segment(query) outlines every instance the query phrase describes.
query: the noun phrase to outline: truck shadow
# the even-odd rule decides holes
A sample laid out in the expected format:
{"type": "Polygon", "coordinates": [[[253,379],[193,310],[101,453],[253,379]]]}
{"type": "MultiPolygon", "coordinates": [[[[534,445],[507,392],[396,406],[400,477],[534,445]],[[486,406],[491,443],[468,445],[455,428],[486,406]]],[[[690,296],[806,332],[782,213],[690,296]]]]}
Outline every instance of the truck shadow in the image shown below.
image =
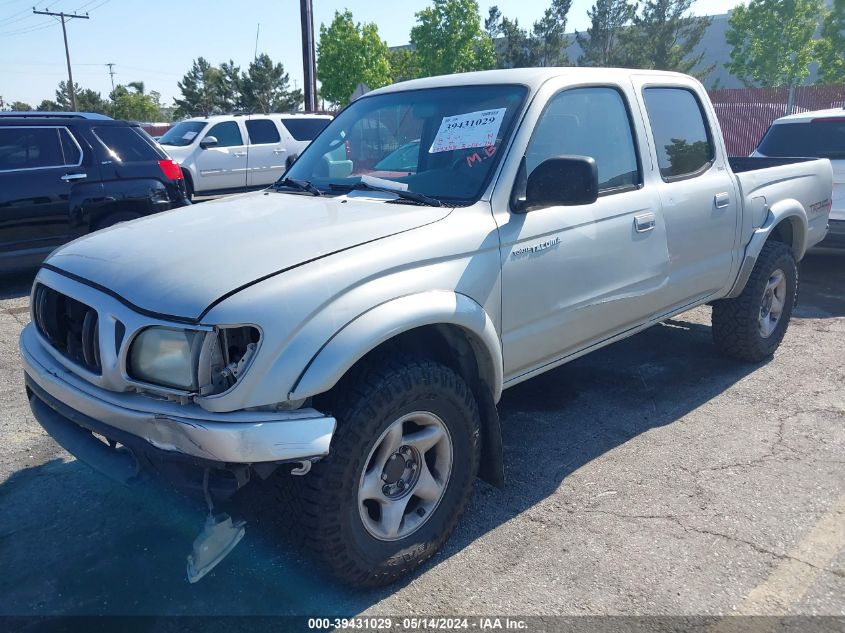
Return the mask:
{"type": "MultiPolygon", "coordinates": [[[[28,445],[26,457],[0,456],[35,465],[16,471],[0,487],[0,615],[328,615],[351,616],[362,612],[505,523],[528,511],[559,489],[571,472],[652,429],[673,424],[758,368],[719,357],[711,341],[710,328],[684,315],[508,390],[500,403],[504,441],[507,483],[500,491],[480,482],[462,523],[444,548],[431,562],[405,582],[378,590],[351,590],[314,568],[312,561],[291,544],[284,519],[291,511],[273,502],[269,484],[248,487],[236,507],[247,522],[247,537],[221,565],[195,586],[185,580],[185,559],[204,518],[203,506],[154,487],[124,488],[111,483],[78,462],[58,458],[59,451],[48,437],[39,436],[28,445]]],[[[820,318],[845,315],[842,258],[811,257],[803,264],[801,318],[820,318]]],[[[31,418],[22,427],[35,425],[31,418]]]]}
{"type": "Polygon", "coordinates": [[[37,270],[25,271],[26,272],[0,274],[0,300],[14,299],[28,296],[37,270]]]}

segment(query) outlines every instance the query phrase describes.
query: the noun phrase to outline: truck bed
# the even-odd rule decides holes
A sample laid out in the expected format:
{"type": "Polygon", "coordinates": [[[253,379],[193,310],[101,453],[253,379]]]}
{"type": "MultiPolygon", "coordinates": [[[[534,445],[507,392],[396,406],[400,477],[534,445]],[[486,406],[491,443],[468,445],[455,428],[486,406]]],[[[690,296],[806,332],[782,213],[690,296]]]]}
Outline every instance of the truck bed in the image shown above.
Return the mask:
{"type": "Polygon", "coordinates": [[[735,174],[769,168],[801,163],[816,160],[815,158],[787,157],[729,157],[729,163],[732,170],[735,174]]]}

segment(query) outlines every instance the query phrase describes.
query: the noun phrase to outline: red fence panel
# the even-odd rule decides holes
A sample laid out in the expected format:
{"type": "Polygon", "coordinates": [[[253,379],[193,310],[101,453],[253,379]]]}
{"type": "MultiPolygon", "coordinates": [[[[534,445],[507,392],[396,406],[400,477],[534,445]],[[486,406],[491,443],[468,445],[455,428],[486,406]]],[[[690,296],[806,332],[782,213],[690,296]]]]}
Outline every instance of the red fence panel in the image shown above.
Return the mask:
{"type": "MultiPolygon", "coordinates": [[[[710,93],[726,143],[729,156],[746,156],[753,152],[763,135],[774,120],[787,114],[790,91],[786,88],[749,88],[743,89],[716,90],[710,93]]],[[[803,86],[796,88],[792,113],[796,113],[840,107],[845,107],[845,86],[840,85],[832,86],[803,86]]]]}

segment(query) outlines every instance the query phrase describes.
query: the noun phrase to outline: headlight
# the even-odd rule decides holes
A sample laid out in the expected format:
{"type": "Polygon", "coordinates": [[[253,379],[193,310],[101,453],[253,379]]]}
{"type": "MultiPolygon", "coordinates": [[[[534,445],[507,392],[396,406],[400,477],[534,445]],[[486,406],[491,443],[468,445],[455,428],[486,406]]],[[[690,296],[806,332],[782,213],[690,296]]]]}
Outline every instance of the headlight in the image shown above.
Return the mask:
{"type": "Polygon", "coordinates": [[[129,351],[127,373],[134,379],[148,383],[206,395],[220,393],[233,386],[239,375],[245,370],[257,347],[259,336],[257,328],[247,327],[218,328],[214,331],[208,331],[161,327],[151,327],[144,330],[135,338],[129,351]]]}
{"type": "Polygon", "coordinates": [[[144,382],[191,391],[196,391],[198,387],[197,370],[199,358],[206,332],[202,331],[157,327],[152,327],[142,331],[134,340],[129,355],[128,374],[134,378],[144,382]]]}

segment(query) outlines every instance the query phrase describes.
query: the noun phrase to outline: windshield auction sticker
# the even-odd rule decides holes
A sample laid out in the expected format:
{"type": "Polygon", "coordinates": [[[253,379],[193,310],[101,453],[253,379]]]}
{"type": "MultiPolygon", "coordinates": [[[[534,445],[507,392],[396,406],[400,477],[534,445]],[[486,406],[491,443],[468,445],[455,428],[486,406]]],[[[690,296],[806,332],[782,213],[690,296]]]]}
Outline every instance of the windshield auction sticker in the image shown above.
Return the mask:
{"type": "Polygon", "coordinates": [[[494,145],[507,108],[501,108],[492,110],[480,111],[444,117],[434,140],[428,153],[435,153],[468,148],[487,147],[494,145]]]}

